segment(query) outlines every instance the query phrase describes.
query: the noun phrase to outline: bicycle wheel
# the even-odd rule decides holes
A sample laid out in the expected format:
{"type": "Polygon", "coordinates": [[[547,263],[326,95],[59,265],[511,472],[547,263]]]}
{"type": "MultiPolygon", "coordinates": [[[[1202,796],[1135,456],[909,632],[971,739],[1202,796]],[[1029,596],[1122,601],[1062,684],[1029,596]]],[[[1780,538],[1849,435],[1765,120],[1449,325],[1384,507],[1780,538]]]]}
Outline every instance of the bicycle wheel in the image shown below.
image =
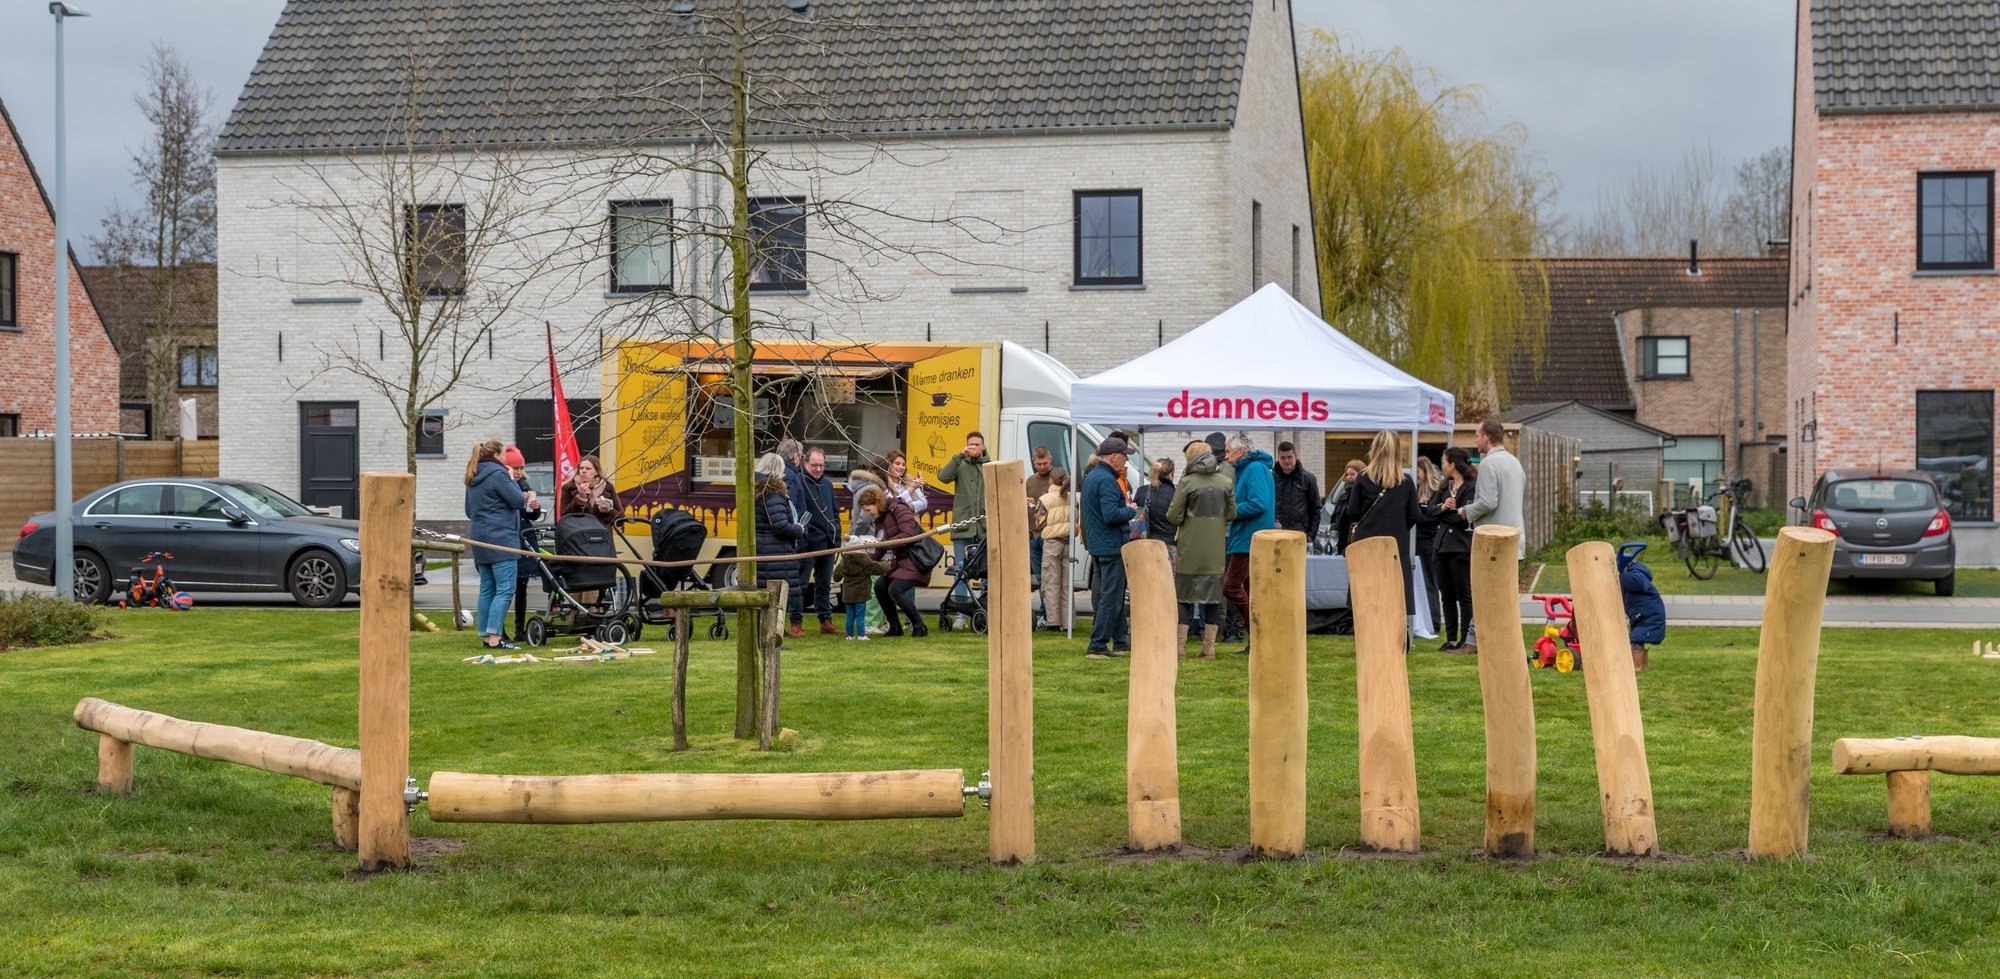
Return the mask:
{"type": "Polygon", "coordinates": [[[1739,562],[1753,572],[1761,574],[1767,570],[1767,556],[1761,542],[1742,520],[1738,519],[1733,521],[1732,531],[1730,539],[1730,551],[1739,562]]]}
{"type": "Polygon", "coordinates": [[[1685,563],[1691,575],[1695,573],[1696,560],[1693,551],[1691,538],[1684,532],[1677,541],[1677,554],[1681,561],[1685,563]]]}
{"type": "Polygon", "coordinates": [[[1714,535],[1694,539],[1686,556],[1687,563],[1691,574],[1696,578],[1702,580],[1712,579],[1716,573],[1719,566],[1722,547],[1720,538],[1714,535]]]}

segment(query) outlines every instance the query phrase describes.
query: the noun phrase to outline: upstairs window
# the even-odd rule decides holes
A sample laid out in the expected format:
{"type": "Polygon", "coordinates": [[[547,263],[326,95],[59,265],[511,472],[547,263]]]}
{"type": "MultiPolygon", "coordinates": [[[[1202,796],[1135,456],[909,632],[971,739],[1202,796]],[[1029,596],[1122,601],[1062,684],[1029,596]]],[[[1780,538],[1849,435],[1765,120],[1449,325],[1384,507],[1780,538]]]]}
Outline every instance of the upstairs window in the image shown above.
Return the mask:
{"type": "Polygon", "coordinates": [[[1689,338],[1684,336],[1672,337],[1640,337],[1642,379],[1681,379],[1690,377],[1689,352],[1689,338]]]}
{"type": "Polygon", "coordinates": [[[752,291],[775,292],[801,292],[807,289],[806,270],[807,265],[805,207],[803,200],[792,198],[759,198],[750,200],[751,269],[750,286],[752,291]]]}
{"type": "Polygon", "coordinates": [[[17,285],[18,255],[14,253],[0,252],[0,327],[18,327],[17,310],[17,285]]]}
{"type": "Polygon", "coordinates": [[[421,205],[406,212],[406,254],[413,286],[424,295],[434,297],[463,296],[466,282],[466,217],[464,204],[421,205]]]}
{"type": "Polygon", "coordinates": [[[1073,282],[1077,285],[1135,285],[1143,283],[1142,214],[1141,191],[1079,191],[1074,194],[1075,262],[1073,282]]]}
{"type": "Polygon", "coordinates": [[[179,387],[184,388],[215,388],[218,383],[218,366],[217,349],[212,347],[182,347],[179,351],[179,387]]]}
{"type": "Polygon", "coordinates": [[[1917,268],[1921,270],[1955,270],[1988,269],[1993,267],[1992,231],[1993,221],[1993,172],[1926,173],[1918,176],[1917,268]]]}
{"type": "Polygon", "coordinates": [[[673,285],[674,247],[672,236],[672,202],[668,200],[612,202],[610,213],[610,235],[612,243],[611,292],[641,292],[672,289],[673,285]]]}

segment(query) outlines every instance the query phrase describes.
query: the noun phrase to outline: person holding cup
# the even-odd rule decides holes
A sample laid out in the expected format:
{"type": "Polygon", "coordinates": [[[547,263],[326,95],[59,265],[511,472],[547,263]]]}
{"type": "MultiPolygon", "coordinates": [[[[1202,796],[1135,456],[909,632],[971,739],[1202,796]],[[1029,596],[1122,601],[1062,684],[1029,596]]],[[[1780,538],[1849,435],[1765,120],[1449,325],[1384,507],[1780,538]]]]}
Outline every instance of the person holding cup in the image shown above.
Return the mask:
{"type": "Polygon", "coordinates": [[[599,520],[608,529],[614,529],[619,513],[617,494],[609,481],[602,476],[600,463],[594,455],[585,455],[578,464],[574,476],[560,488],[558,495],[558,514],[563,515],[574,513],[587,513],[599,520]]]}

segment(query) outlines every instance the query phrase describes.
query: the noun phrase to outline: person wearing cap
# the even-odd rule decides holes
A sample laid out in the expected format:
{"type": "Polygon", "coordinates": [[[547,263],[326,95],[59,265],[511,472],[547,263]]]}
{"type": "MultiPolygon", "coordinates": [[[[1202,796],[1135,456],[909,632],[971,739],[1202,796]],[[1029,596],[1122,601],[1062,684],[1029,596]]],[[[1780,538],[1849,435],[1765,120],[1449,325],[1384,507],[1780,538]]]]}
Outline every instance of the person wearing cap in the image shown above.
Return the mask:
{"type": "Polygon", "coordinates": [[[1119,479],[1128,460],[1129,448],[1124,439],[1109,437],[1096,447],[1097,462],[1091,467],[1084,480],[1078,503],[1087,551],[1092,557],[1097,569],[1096,587],[1093,593],[1093,626],[1086,656],[1098,660],[1129,653],[1131,645],[1126,609],[1126,581],[1121,549],[1126,542],[1128,525],[1138,513],[1129,496],[1121,490],[1119,479]]]}

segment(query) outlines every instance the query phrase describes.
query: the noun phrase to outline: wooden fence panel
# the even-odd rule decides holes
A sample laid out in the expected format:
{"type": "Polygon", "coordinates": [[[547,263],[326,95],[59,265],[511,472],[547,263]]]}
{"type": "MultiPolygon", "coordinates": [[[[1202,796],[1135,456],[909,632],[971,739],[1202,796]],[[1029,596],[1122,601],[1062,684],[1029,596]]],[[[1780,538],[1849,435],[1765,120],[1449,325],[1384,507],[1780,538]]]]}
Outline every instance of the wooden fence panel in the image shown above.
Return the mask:
{"type": "Polygon", "coordinates": [[[1541,547],[1554,537],[1556,516],[1561,504],[1573,490],[1573,465],[1581,450],[1581,440],[1559,436],[1544,430],[1523,426],[1516,433],[1516,453],[1522,463],[1526,478],[1523,508],[1525,545],[1529,552],[1541,547]]]}
{"type": "Polygon", "coordinates": [[[162,477],[181,475],[180,466],[180,443],[172,441],[133,441],[125,444],[125,478],[132,479],[162,477]]]}
{"type": "MultiPolygon", "coordinates": [[[[131,441],[103,438],[72,441],[72,487],[75,498],[124,480],[178,476],[211,477],[219,475],[219,444],[214,441],[131,441]]],[[[20,527],[31,514],[54,510],[54,441],[49,439],[0,439],[0,553],[11,549],[20,527]]]]}
{"type": "Polygon", "coordinates": [[[53,467],[53,446],[50,441],[29,439],[0,439],[0,546],[10,550],[20,528],[28,517],[36,513],[53,509],[54,476],[53,467]]]}
{"type": "Polygon", "coordinates": [[[213,478],[219,476],[219,442],[214,440],[175,443],[182,447],[183,460],[180,475],[195,477],[213,478]]]}

